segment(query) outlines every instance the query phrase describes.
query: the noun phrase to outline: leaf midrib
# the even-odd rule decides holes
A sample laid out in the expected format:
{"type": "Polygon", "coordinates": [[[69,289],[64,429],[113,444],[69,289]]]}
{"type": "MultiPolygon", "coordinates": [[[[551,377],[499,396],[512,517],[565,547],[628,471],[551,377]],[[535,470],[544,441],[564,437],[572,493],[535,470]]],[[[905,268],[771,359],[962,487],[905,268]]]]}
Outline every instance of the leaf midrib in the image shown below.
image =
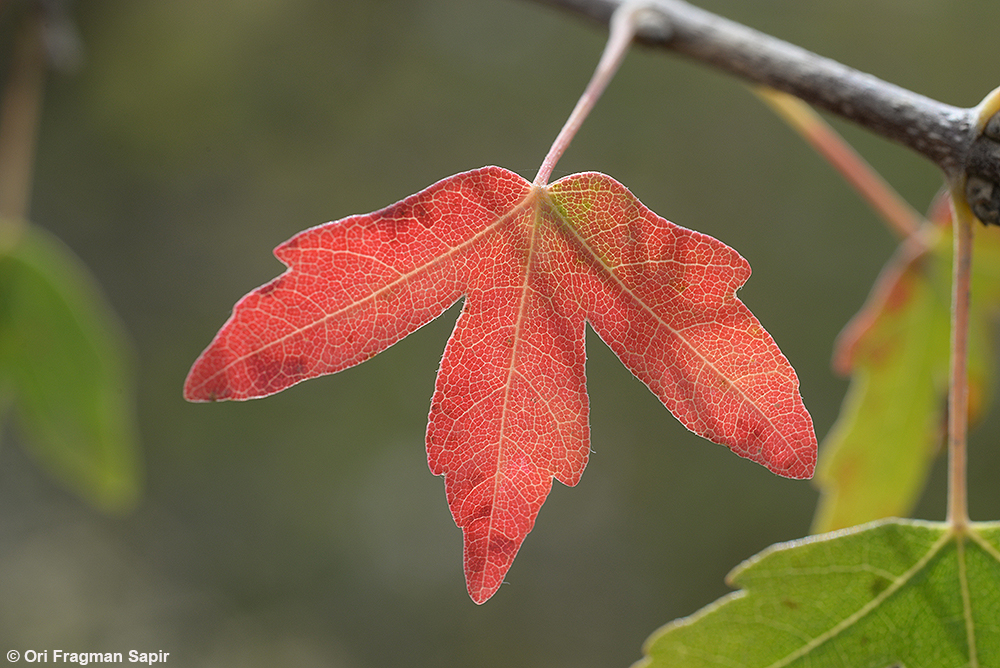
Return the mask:
{"type": "MultiPolygon", "coordinates": [[[[952,530],[947,530],[941,536],[914,565],[893,579],[890,584],[870,601],[827,631],[817,636],[793,652],[781,659],[771,664],[766,668],[783,668],[789,665],[794,661],[808,654],[818,647],[844,632],[876,609],[886,600],[914,578],[955,536],[952,530]]],[[[969,668],[977,668],[974,663],[969,668]]],[[[970,616],[966,610],[966,618],[970,616]]]]}

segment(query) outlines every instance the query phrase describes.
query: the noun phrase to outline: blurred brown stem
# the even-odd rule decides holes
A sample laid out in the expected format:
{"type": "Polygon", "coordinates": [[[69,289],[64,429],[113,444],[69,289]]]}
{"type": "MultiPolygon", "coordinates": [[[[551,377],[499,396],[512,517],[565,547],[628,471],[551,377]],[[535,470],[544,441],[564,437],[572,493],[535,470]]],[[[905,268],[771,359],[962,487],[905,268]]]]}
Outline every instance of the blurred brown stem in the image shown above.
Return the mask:
{"type": "Polygon", "coordinates": [[[46,61],[42,33],[43,26],[41,11],[28,11],[14,44],[10,70],[0,103],[0,217],[17,220],[26,218],[31,194],[37,127],[41,109],[46,69],[46,61]]]}

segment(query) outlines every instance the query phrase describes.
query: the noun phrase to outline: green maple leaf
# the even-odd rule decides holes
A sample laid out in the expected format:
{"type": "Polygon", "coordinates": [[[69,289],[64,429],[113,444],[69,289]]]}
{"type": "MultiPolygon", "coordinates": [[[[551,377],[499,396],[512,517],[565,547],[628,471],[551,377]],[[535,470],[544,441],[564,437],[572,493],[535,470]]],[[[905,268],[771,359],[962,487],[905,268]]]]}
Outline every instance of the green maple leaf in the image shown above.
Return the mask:
{"type": "Polygon", "coordinates": [[[910,520],[886,520],[847,530],[772,546],[735,569],[727,580],[732,586],[742,588],[691,616],[665,625],[646,642],[646,656],[635,668],[786,667],[883,668],[894,664],[913,668],[944,668],[1000,666],[1000,523],[972,523],[962,532],[945,524],[910,520]]]}

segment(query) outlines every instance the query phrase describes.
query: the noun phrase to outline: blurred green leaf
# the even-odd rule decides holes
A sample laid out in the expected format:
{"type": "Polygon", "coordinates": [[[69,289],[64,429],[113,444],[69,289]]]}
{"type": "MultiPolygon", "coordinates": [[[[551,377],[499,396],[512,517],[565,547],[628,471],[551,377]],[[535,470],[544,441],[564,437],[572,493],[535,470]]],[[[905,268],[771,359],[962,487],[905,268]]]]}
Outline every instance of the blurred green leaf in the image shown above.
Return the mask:
{"type": "Polygon", "coordinates": [[[784,666],[879,668],[897,664],[913,668],[1000,666],[1000,523],[974,523],[966,533],[955,533],[946,524],[899,520],[877,522],[858,528],[773,546],[735,569],[727,580],[740,589],[692,615],[664,626],[647,641],[646,658],[636,666],[678,668],[784,666]]]}
{"type": "Polygon", "coordinates": [[[822,492],[813,527],[816,533],[853,526],[884,517],[908,515],[924,486],[932,462],[942,442],[949,343],[948,268],[937,253],[916,255],[903,245],[880,276],[868,303],[849,325],[839,341],[836,364],[842,372],[851,370],[852,378],[839,418],[822,444],[815,482],[822,492]],[[844,339],[854,339],[845,347],[844,339]]]}
{"type": "Polygon", "coordinates": [[[86,267],[62,243],[35,226],[7,222],[6,227],[16,231],[0,248],[0,380],[13,405],[23,436],[24,447],[62,483],[102,510],[121,511],[135,503],[139,489],[139,465],[133,414],[133,386],[126,359],[128,347],[118,322],[86,267]]]}
{"type": "MultiPolygon", "coordinates": [[[[851,384],[837,421],[821,445],[815,481],[822,492],[812,531],[820,533],[888,517],[909,515],[923,490],[934,459],[940,451],[945,428],[950,325],[951,239],[947,200],[940,201],[932,217],[942,232],[929,250],[914,238],[904,242],[883,270],[867,302],[839,337],[833,363],[838,372],[851,375],[851,384]]],[[[977,419],[989,401],[993,385],[993,320],[1000,304],[1000,229],[977,228],[970,333],[969,385],[970,419],[977,419]]]]}

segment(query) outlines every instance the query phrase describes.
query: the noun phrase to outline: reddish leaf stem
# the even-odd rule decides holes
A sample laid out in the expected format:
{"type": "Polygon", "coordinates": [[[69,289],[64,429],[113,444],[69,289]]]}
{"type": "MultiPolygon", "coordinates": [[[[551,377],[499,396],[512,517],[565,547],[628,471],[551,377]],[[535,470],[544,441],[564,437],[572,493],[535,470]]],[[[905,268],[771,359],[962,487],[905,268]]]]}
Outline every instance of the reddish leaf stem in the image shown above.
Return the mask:
{"type": "Polygon", "coordinates": [[[949,456],[947,521],[955,532],[962,532],[969,524],[967,497],[967,453],[968,393],[968,335],[973,231],[972,226],[973,217],[962,197],[962,189],[953,189],[953,222],[954,238],[950,377],[948,427],[948,450],[949,456]]]}
{"type": "Polygon", "coordinates": [[[641,20],[646,19],[660,23],[656,27],[663,31],[665,18],[649,9],[648,3],[641,1],[635,2],[625,2],[616,9],[611,19],[609,37],[602,55],[593,75],[584,92],[546,155],[533,183],[537,186],[546,186],[556,164],[610,82],[624,58],[641,20]]]}
{"type": "Polygon", "coordinates": [[[919,232],[927,221],[902,198],[899,194],[854,148],[809,105],[792,95],[766,87],[755,87],[753,92],[767,104],[807,141],[815,150],[823,156],[882,218],[897,235],[904,239],[919,232]]]}

